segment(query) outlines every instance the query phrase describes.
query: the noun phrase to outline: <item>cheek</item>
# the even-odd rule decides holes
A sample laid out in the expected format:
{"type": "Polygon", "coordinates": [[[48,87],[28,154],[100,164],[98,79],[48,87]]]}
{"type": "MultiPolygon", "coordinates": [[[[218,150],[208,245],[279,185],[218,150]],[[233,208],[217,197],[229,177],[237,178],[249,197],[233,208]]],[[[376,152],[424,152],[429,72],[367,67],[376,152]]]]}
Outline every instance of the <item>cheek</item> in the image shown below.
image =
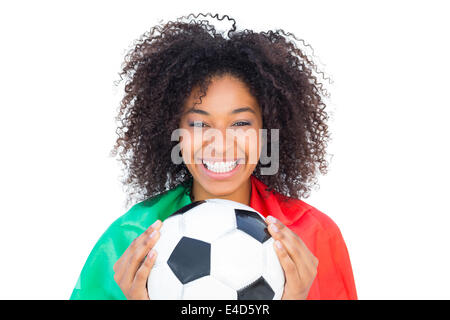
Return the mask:
{"type": "Polygon", "coordinates": [[[180,146],[185,164],[194,164],[195,155],[200,156],[199,150],[201,150],[202,144],[202,139],[201,135],[199,135],[195,136],[193,132],[186,131],[184,135],[181,137],[180,146]]]}
{"type": "Polygon", "coordinates": [[[260,155],[260,144],[259,140],[258,140],[253,143],[249,145],[248,154],[248,159],[249,164],[254,165],[255,165],[258,163],[260,155]]]}
{"type": "Polygon", "coordinates": [[[261,139],[259,130],[254,130],[252,131],[247,131],[245,138],[238,139],[238,147],[245,152],[247,163],[251,165],[256,165],[259,161],[261,146],[261,139]]]}

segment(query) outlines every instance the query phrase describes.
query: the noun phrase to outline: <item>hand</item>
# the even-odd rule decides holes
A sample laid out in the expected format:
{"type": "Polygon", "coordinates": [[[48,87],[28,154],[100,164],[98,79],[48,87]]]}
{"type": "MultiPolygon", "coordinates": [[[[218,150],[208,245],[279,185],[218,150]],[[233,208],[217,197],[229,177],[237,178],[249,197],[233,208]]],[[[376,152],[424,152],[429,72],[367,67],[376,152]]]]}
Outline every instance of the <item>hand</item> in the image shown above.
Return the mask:
{"type": "Polygon", "coordinates": [[[274,239],[274,247],[279,260],[284,272],[286,280],[282,300],[303,300],[307,298],[311,286],[317,274],[318,259],[312,254],[302,240],[291,230],[273,217],[269,216],[265,219],[269,226],[268,229],[271,235],[274,239]]]}
{"type": "Polygon", "coordinates": [[[156,252],[152,249],[160,235],[159,230],[162,225],[162,221],[158,220],[138,237],[134,240],[123,254],[113,266],[114,273],[114,279],[121,289],[127,299],[136,300],[150,300],[147,289],[147,280],[156,259],[156,252]]]}

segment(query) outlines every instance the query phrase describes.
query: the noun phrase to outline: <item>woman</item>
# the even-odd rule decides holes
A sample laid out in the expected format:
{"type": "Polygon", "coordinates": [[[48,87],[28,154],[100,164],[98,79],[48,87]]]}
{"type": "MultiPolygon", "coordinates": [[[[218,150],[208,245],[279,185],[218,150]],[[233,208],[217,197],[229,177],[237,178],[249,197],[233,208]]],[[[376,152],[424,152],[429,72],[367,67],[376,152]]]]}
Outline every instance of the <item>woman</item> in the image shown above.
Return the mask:
{"type": "Polygon", "coordinates": [[[123,117],[114,153],[119,149],[122,160],[129,170],[125,182],[143,194],[143,198],[106,230],[89,255],[70,299],[152,299],[145,285],[157,255],[153,247],[158,240],[162,222],[172,213],[193,201],[214,198],[233,200],[250,206],[265,216],[269,231],[275,240],[274,247],[286,277],[283,299],[357,299],[356,291],[348,251],[338,227],[328,216],[301,200],[315,183],[316,164],[322,173],[326,172],[327,116],[323,99],[325,91],[315,75],[317,68],[308,56],[289,41],[282,30],[257,33],[247,30],[235,33],[235,20],[227,39],[206,21],[182,22],[183,17],[154,28],[142,38],[128,54],[121,74],[128,77],[118,119],[123,117]],[[271,151],[270,168],[263,168],[263,147],[271,151]],[[181,132],[178,145],[172,138],[175,131],[181,132]],[[267,129],[268,138],[263,141],[261,131],[267,129]],[[178,161],[174,155],[179,155],[183,161],[178,161]]]}

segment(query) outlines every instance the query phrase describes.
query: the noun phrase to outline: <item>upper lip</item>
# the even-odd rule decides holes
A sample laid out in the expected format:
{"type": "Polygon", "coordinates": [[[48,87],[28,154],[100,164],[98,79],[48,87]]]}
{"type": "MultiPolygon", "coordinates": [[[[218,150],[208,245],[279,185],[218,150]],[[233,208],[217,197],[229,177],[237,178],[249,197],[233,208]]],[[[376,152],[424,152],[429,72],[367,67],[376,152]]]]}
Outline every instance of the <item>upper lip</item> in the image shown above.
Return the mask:
{"type": "Polygon", "coordinates": [[[234,162],[240,160],[242,160],[242,158],[230,159],[207,159],[203,158],[199,160],[210,162],[234,162]]]}

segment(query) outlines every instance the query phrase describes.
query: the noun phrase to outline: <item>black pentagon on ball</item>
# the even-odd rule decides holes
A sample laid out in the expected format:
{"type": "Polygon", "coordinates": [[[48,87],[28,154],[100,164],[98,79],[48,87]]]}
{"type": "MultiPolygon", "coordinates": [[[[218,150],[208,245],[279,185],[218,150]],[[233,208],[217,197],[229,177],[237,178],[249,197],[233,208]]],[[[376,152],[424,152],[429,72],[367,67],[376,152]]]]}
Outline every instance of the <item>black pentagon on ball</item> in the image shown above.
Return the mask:
{"type": "Polygon", "coordinates": [[[272,300],[275,294],[270,286],[262,276],[249,285],[237,291],[238,300],[272,300]]]}
{"type": "Polygon", "coordinates": [[[181,283],[184,284],[210,274],[210,259],[211,247],[210,243],[187,237],[182,237],[174,249],[167,262],[169,266],[181,283]]]}
{"type": "Polygon", "coordinates": [[[190,203],[184,206],[170,215],[170,216],[174,216],[179,214],[183,214],[186,212],[199,205],[206,202],[205,200],[199,200],[190,203]]]}
{"type": "Polygon", "coordinates": [[[237,228],[251,236],[259,242],[263,243],[271,237],[270,233],[268,232],[266,223],[256,212],[240,209],[235,209],[237,228]]]}

